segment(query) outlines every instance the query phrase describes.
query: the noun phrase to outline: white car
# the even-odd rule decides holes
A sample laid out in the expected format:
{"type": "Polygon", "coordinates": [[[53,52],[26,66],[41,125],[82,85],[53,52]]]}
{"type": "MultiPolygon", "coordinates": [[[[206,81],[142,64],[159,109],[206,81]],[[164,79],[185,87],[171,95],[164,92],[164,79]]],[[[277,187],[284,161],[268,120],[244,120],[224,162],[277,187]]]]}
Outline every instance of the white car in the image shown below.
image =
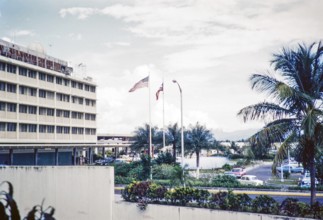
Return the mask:
{"type": "Polygon", "coordinates": [[[257,179],[257,177],[253,175],[245,175],[241,177],[242,178],[238,180],[241,184],[246,185],[250,185],[259,186],[264,184],[262,180],[257,179]]]}

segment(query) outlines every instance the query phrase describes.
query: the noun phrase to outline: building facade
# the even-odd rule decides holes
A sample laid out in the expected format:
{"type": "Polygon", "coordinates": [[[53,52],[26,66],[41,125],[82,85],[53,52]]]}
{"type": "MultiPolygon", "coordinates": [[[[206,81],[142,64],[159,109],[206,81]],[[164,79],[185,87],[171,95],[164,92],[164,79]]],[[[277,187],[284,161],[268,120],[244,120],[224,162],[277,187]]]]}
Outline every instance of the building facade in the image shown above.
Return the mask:
{"type": "Polygon", "coordinates": [[[96,130],[96,85],[91,78],[78,78],[73,76],[73,69],[68,66],[67,62],[47,55],[39,48],[32,49],[4,41],[0,40],[0,149],[5,149],[9,147],[13,149],[28,145],[52,147],[59,146],[74,146],[95,143],[97,139],[96,130]]]}

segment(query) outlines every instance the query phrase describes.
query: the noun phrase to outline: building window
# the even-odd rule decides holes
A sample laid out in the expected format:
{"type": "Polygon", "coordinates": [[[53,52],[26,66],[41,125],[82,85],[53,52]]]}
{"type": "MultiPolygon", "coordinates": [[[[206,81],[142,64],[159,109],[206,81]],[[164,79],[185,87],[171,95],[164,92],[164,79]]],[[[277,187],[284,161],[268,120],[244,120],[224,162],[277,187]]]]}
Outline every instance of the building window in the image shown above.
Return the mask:
{"type": "Polygon", "coordinates": [[[19,108],[19,112],[22,113],[27,113],[28,108],[27,105],[21,105],[20,103],[19,108]]]}
{"type": "Polygon", "coordinates": [[[77,118],[77,112],[72,112],[72,118],[75,119],[77,118]]]}
{"type": "Polygon", "coordinates": [[[91,129],[91,135],[96,135],[96,129],[91,129]]]}
{"type": "Polygon", "coordinates": [[[36,71],[32,70],[29,70],[28,73],[28,77],[32,78],[36,78],[37,74],[36,71]]]}
{"type": "Polygon", "coordinates": [[[84,132],[84,128],[78,128],[77,131],[78,134],[83,134],[84,132]]]}
{"type": "Polygon", "coordinates": [[[90,100],[89,99],[85,99],[85,103],[87,107],[88,106],[90,105],[90,100]]]}
{"type": "Polygon", "coordinates": [[[47,75],[47,81],[53,83],[54,83],[54,76],[51,75],[47,75]]]}
{"type": "Polygon", "coordinates": [[[27,69],[23,67],[19,67],[19,75],[26,76],[27,76],[27,69]]]}
{"type": "Polygon", "coordinates": [[[56,129],[56,133],[60,134],[63,133],[63,127],[61,126],[57,126],[56,129]]]}
{"type": "Polygon", "coordinates": [[[0,91],[5,91],[6,89],[6,83],[4,82],[0,82],[0,91]]]}
{"type": "Polygon", "coordinates": [[[91,133],[91,129],[89,128],[85,128],[85,133],[86,135],[90,135],[91,133]]]}
{"type": "Polygon", "coordinates": [[[32,96],[37,96],[37,89],[33,88],[29,88],[29,95],[32,96]]]}
{"type": "Polygon", "coordinates": [[[70,132],[70,128],[68,127],[63,127],[63,130],[64,134],[69,134],[70,132]]]}
{"type": "Polygon", "coordinates": [[[94,121],[96,120],[96,115],[92,114],[91,115],[91,120],[94,121]]]}
{"type": "Polygon", "coordinates": [[[68,79],[63,79],[63,83],[65,86],[69,86],[70,82],[68,79]]]}
{"type": "Polygon", "coordinates": [[[0,71],[5,71],[6,65],[5,63],[1,62],[0,63],[0,71]]]}
{"type": "Polygon", "coordinates": [[[46,133],[46,125],[39,125],[39,132],[42,133],[46,133]]]}
{"type": "Polygon", "coordinates": [[[40,107],[39,108],[39,115],[46,115],[47,111],[46,112],[46,108],[40,107]]]}
{"type": "Polygon", "coordinates": [[[29,124],[28,127],[29,132],[35,133],[36,131],[37,133],[37,125],[33,124],[29,124]]]}
{"type": "Polygon", "coordinates": [[[72,134],[77,134],[77,128],[76,127],[72,127],[72,134]]]}
{"type": "Polygon", "coordinates": [[[90,114],[86,113],[85,114],[85,120],[90,120],[90,114]]]}
{"type": "Polygon", "coordinates": [[[16,93],[16,85],[15,84],[11,84],[7,83],[7,92],[16,93]]]}
{"type": "Polygon", "coordinates": [[[46,74],[41,72],[39,72],[39,79],[45,81],[46,81],[46,74]]]}
{"type": "Polygon", "coordinates": [[[72,103],[76,103],[77,99],[77,97],[73,96],[72,97],[72,103]]]}
{"type": "Polygon", "coordinates": [[[6,103],[4,102],[0,102],[0,111],[5,111],[6,107],[6,103]]]}
{"type": "Polygon", "coordinates": [[[46,98],[46,91],[41,89],[39,89],[39,97],[44,98],[46,98]]]}
{"type": "Polygon", "coordinates": [[[70,112],[68,111],[64,111],[64,116],[65,118],[69,118],[70,116],[70,112]]]}
{"type": "Polygon", "coordinates": [[[7,111],[10,112],[16,112],[16,104],[11,103],[7,103],[7,111]]]}
{"type": "Polygon", "coordinates": [[[83,98],[78,98],[78,103],[81,105],[83,105],[83,98]]]}
{"type": "Polygon", "coordinates": [[[62,85],[62,81],[63,81],[61,77],[56,77],[56,84],[62,85]]]}
{"type": "Polygon", "coordinates": [[[0,122],[0,131],[6,131],[6,123],[4,122],[0,122]]]}
{"type": "Polygon", "coordinates": [[[85,85],[84,89],[85,87],[85,91],[90,91],[90,86],[86,84],[85,85]]]}
{"type": "Polygon", "coordinates": [[[78,120],[79,119],[83,119],[83,113],[78,112],[77,115],[78,120]]]}
{"type": "Polygon", "coordinates": [[[28,106],[29,115],[30,114],[37,114],[37,107],[35,106],[28,106]]]}
{"type": "Polygon", "coordinates": [[[47,133],[54,133],[54,128],[55,130],[54,126],[48,125],[47,128],[47,133]]]}
{"type": "Polygon", "coordinates": [[[28,130],[28,125],[26,124],[20,124],[19,127],[19,131],[22,132],[27,132],[28,130]]]}
{"type": "Polygon", "coordinates": [[[16,74],[16,66],[11,64],[7,64],[7,72],[11,73],[16,74]]]}
{"type": "Polygon", "coordinates": [[[23,86],[19,86],[19,93],[23,95],[27,95],[27,91],[28,91],[27,87],[23,86]]]}
{"type": "Polygon", "coordinates": [[[72,88],[76,88],[76,86],[77,82],[73,81],[71,81],[71,84],[72,88]]]}
{"type": "Polygon", "coordinates": [[[7,131],[10,132],[15,132],[16,130],[16,123],[7,123],[7,131]]]}
{"type": "Polygon", "coordinates": [[[95,90],[95,86],[90,86],[90,91],[94,93],[95,93],[96,89],[95,90]]]}
{"type": "Polygon", "coordinates": [[[47,92],[46,96],[47,98],[53,100],[55,96],[54,92],[47,91],[46,94],[47,92]]]}
{"type": "Polygon", "coordinates": [[[58,110],[57,108],[56,113],[57,118],[58,117],[62,117],[63,113],[63,110],[58,110]]]}
{"type": "Polygon", "coordinates": [[[78,89],[83,90],[83,84],[82,83],[78,83],[78,89]]]}
{"type": "Polygon", "coordinates": [[[48,108],[47,111],[47,116],[54,116],[54,109],[48,108]]]}

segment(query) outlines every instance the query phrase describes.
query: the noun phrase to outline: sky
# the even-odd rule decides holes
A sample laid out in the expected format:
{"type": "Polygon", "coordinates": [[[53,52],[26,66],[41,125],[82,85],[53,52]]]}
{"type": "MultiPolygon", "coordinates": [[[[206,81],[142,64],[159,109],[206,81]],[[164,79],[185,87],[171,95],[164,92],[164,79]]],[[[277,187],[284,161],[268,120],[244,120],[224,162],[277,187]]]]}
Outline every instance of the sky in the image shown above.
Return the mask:
{"type": "Polygon", "coordinates": [[[47,54],[67,61],[74,68],[76,77],[91,76],[97,84],[97,121],[98,133],[128,134],[149,121],[149,93],[150,95],[150,112],[152,126],[163,127],[163,99],[164,101],[164,121],[166,126],[181,121],[181,104],[179,88],[171,80],[176,80],[183,89],[183,123],[185,127],[199,123],[214,131],[231,132],[239,130],[260,129],[265,122],[244,122],[237,114],[240,109],[249,105],[267,100],[267,97],[252,90],[249,81],[250,74],[272,72],[270,62],[273,53],[279,53],[283,47],[293,48],[299,43],[310,43],[321,40],[323,35],[323,0],[152,0],[0,0],[0,38],[20,45],[27,46],[37,43],[42,45],[47,54]],[[134,84],[150,74],[150,89],[143,88],[131,93],[127,92],[134,84]],[[164,94],[157,102],[154,95],[164,80],[164,94]],[[82,63],[83,67],[77,67],[82,63]]]}

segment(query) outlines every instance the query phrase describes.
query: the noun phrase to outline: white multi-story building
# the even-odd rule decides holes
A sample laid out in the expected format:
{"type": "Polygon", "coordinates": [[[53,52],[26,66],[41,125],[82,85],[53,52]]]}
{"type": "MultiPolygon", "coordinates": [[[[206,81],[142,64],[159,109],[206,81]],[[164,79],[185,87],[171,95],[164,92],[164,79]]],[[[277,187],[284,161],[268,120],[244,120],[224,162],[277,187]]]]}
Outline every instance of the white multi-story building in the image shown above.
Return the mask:
{"type": "Polygon", "coordinates": [[[0,40],[0,148],[5,149],[5,146],[12,146],[11,149],[15,146],[30,144],[37,146],[45,145],[49,146],[73,144],[77,147],[77,144],[87,144],[96,143],[96,85],[90,77],[82,78],[74,77],[72,73],[73,69],[66,62],[50,56],[44,53],[41,48],[36,48],[32,49],[4,41],[0,40]]]}

